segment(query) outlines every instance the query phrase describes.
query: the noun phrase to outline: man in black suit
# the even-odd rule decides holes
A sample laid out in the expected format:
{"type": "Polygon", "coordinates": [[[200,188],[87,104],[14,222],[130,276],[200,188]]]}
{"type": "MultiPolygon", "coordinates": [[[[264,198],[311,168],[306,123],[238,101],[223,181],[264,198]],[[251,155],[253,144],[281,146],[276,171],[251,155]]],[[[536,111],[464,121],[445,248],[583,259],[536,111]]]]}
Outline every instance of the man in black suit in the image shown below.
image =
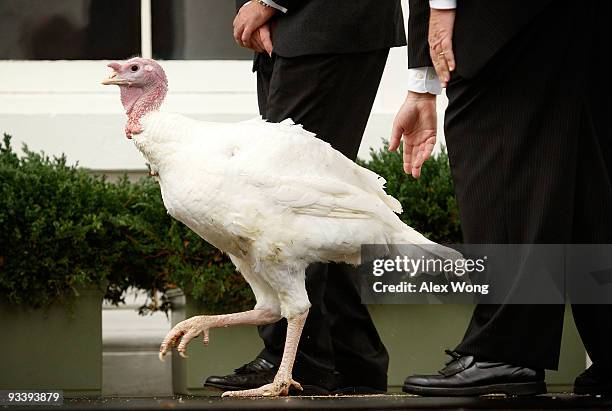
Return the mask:
{"type": "MultiPolygon", "coordinates": [[[[528,4],[514,0],[484,1],[470,0],[411,0],[408,32],[410,68],[427,73],[434,66],[442,86],[446,86],[449,103],[445,117],[445,135],[466,243],[517,244],[612,243],[612,128],[608,119],[612,107],[606,93],[601,92],[600,60],[607,50],[609,2],[599,1],[577,3],[566,0],[533,0],[528,4]]],[[[451,354],[451,361],[438,374],[407,377],[404,387],[405,392],[424,395],[479,395],[493,392],[520,395],[545,393],[544,369],[557,369],[564,312],[564,305],[477,305],[464,339],[451,354]]],[[[405,170],[417,177],[435,142],[435,96],[424,82],[414,81],[416,92],[410,92],[395,121],[391,148],[396,149],[403,138],[405,170]]],[[[575,392],[582,394],[612,393],[612,354],[604,331],[612,315],[612,305],[586,305],[572,304],[573,316],[593,365],[575,380],[575,392]]]]}
{"type": "MultiPolygon", "coordinates": [[[[268,121],[277,122],[291,118],[350,158],[355,159],[380,81],[390,47],[405,45],[405,34],[400,0],[354,0],[347,2],[320,0],[267,0],[246,2],[237,0],[238,14],[234,22],[234,37],[239,45],[256,50],[254,69],[257,73],[258,102],[261,115],[268,121]]],[[[309,394],[385,392],[387,387],[388,356],[354,283],[354,271],[347,266],[336,264],[315,264],[307,270],[306,286],[312,306],[301,338],[293,374],[309,394]]],[[[266,347],[255,360],[237,369],[233,375],[208,377],[205,385],[230,390],[255,388],[271,382],[282,355],[286,328],[284,321],[258,328],[266,347]]]]}

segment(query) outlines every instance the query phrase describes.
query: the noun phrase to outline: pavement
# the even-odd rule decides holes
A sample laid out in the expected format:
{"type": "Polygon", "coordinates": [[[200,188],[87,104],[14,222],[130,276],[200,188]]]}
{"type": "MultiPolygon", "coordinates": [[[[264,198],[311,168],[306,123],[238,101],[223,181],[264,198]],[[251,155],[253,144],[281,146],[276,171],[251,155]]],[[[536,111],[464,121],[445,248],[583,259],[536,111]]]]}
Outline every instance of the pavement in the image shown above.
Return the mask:
{"type": "MultiPolygon", "coordinates": [[[[518,398],[514,397],[492,396],[474,398],[456,397],[426,398],[408,395],[386,395],[309,397],[256,398],[243,399],[212,397],[193,397],[189,396],[134,398],[101,398],[95,399],[77,398],[65,399],[62,406],[48,407],[54,410],[218,410],[422,410],[553,410],[577,410],[582,409],[599,410],[612,409],[612,398],[576,396],[568,394],[518,398]]],[[[20,411],[31,410],[41,410],[42,406],[20,406],[13,408],[20,411]]],[[[0,406],[0,410],[8,408],[0,406]]]]}

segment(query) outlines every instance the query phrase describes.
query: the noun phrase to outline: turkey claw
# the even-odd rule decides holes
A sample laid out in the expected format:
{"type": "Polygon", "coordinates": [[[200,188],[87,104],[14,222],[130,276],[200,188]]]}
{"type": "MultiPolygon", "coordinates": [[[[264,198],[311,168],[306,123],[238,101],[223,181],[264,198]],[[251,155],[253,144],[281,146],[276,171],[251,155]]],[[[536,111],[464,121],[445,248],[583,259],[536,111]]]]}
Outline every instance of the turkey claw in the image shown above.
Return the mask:
{"type": "Polygon", "coordinates": [[[166,353],[172,350],[175,346],[179,355],[183,358],[189,358],[186,354],[186,346],[196,337],[202,334],[204,343],[207,344],[209,340],[209,329],[211,324],[211,320],[209,316],[196,316],[183,321],[174,326],[166,335],[160,347],[159,357],[162,362],[166,353]]]}
{"type": "Polygon", "coordinates": [[[228,391],[223,393],[221,397],[270,397],[287,396],[291,387],[295,388],[301,391],[303,391],[302,385],[291,378],[284,380],[276,380],[271,383],[255,389],[235,391],[228,391]]]}

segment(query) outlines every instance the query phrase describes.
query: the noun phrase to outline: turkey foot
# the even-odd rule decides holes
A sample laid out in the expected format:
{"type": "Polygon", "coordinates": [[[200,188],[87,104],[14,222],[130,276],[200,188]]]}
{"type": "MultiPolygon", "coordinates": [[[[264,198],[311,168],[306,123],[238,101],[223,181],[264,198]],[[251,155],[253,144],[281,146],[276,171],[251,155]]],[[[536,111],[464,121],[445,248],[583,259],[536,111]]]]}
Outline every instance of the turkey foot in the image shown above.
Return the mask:
{"type": "Polygon", "coordinates": [[[214,325],[213,316],[201,315],[203,316],[195,316],[179,323],[166,335],[160,347],[159,358],[163,362],[165,354],[178,344],[177,349],[180,356],[184,358],[188,358],[185,353],[187,344],[193,339],[201,335],[203,336],[203,342],[206,346],[209,341],[209,331],[214,325]]]}
{"type": "Polygon", "coordinates": [[[268,397],[277,396],[286,396],[292,386],[302,391],[302,386],[291,378],[299,341],[308,314],[308,310],[288,320],[287,332],[286,337],[282,360],[276,375],[272,383],[263,386],[256,389],[243,390],[239,391],[230,391],[223,393],[222,397],[247,397],[264,396],[268,397]]]}
{"type": "Polygon", "coordinates": [[[207,345],[209,341],[209,329],[243,324],[256,325],[261,325],[273,323],[280,319],[279,315],[270,310],[264,309],[255,309],[249,311],[237,313],[221,315],[206,315],[194,316],[175,325],[165,337],[160,347],[159,358],[162,362],[166,353],[176,346],[179,354],[182,358],[187,358],[186,351],[186,347],[189,342],[202,334],[204,344],[207,345]]]}
{"type": "Polygon", "coordinates": [[[264,386],[254,389],[235,391],[228,391],[223,393],[221,397],[256,397],[261,396],[266,397],[287,396],[291,387],[293,387],[301,391],[303,390],[300,384],[290,377],[284,378],[280,378],[277,376],[272,383],[264,385],[264,386]]]}

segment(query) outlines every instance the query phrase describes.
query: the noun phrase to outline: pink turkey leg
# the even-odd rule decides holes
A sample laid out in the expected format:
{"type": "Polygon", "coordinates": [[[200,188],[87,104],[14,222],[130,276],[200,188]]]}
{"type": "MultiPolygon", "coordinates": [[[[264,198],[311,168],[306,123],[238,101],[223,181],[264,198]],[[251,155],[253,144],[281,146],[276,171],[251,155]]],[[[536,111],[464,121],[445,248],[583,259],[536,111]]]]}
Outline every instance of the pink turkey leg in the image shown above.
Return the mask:
{"type": "Polygon", "coordinates": [[[192,317],[177,324],[165,337],[160,347],[159,357],[162,362],[165,354],[180,340],[177,350],[182,357],[186,358],[185,352],[187,344],[194,338],[200,335],[203,335],[204,344],[208,344],[209,338],[209,329],[216,328],[247,324],[252,325],[258,325],[269,324],[277,321],[281,318],[270,310],[260,309],[253,310],[231,314],[217,315],[204,315],[192,317]]]}
{"type": "Polygon", "coordinates": [[[287,333],[282,360],[273,382],[265,385],[256,389],[237,391],[229,391],[222,394],[223,398],[228,396],[235,397],[273,396],[286,396],[292,386],[302,391],[301,385],[292,379],[292,371],[297,351],[298,345],[305,322],[308,315],[308,309],[306,311],[294,318],[288,321],[287,333]]]}

